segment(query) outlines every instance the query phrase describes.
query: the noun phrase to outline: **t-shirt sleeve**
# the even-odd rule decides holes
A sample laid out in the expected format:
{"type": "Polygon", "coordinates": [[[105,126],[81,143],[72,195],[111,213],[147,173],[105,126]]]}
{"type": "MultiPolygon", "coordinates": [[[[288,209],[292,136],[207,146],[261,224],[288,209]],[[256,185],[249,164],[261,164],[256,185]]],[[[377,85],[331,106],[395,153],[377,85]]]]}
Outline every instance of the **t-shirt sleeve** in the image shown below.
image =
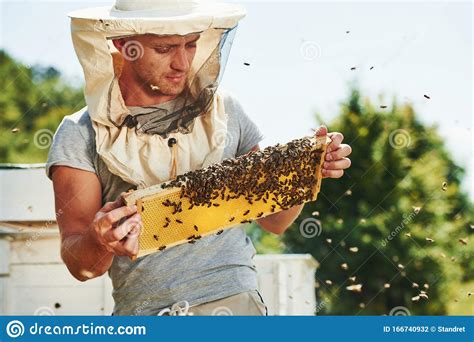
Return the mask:
{"type": "Polygon", "coordinates": [[[237,148],[236,157],[247,153],[248,152],[261,141],[262,141],[264,137],[262,133],[258,127],[253,121],[247,114],[242,106],[239,101],[234,98],[233,99],[234,112],[237,116],[238,122],[240,130],[239,139],[237,148]]]}
{"type": "Polygon", "coordinates": [[[53,141],[48,154],[48,159],[45,167],[48,178],[52,179],[51,174],[51,167],[54,165],[62,165],[93,172],[96,173],[93,160],[93,153],[94,145],[87,141],[81,131],[81,127],[79,122],[69,117],[65,117],[62,121],[53,137],[53,141]]]}

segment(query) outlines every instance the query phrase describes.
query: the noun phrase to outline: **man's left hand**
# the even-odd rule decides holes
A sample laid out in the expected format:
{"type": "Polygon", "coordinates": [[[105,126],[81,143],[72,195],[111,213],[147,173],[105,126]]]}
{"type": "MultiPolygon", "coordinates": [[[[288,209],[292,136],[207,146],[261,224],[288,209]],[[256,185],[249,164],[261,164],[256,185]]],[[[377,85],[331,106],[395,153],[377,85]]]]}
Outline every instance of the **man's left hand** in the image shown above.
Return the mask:
{"type": "Polygon", "coordinates": [[[323,166],[322,172],[323,178],[338,178],[342,177],[344,173],[344,169],[349,168],[351,164],[351,160],[347,157],[352,153],[352,148],[347,144],[342,144],[343,139],[344,137],[342,133],[338,132],[334,132],[328,133],[326,126],[320,126],[316,131],[316,136],[322,136],[327,135],[332,141],[327,148],[325,160],[323,166]]]}

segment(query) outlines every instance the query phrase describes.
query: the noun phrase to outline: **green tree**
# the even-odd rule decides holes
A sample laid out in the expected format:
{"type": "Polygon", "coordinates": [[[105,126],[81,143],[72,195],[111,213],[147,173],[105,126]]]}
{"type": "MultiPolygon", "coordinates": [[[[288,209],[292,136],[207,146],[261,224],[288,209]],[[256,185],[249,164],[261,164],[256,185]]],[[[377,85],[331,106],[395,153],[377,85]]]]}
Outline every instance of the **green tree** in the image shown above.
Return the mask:
{"type": "Polygon", "coordinates": [[[59,71],[52,67],[33,66],[29,67],[16,61],[4,51],[0,49],[0,86],[2,90],[0,94],[0,163],[41,163],[46,161],[49,146],[53,135],[62,118],[66,115],[71,114],[83,107],[85,103],[81,89],[71,86],[62,77],[59,71]]]}
{"type": "MultiPolygon", "coordinates": [[[[324,179],[317,201],[306,205],[301,215],[283,237],[288,253],[310,253],[320,262],[315,284],[319,303],[324,302],[320,314],[389,314],[394,307],[403,306],[413,314],[446,314],[446,304],[454,299],[449,297],[449,286],[454,283],[474,279],[473,249],[469,236],[474,232],[471,228],[474,210],[467,196],[459,189],[464,170],[453,162],[434,126],[428,128],[418,120],[411,104],[398,105],[395,99],[389,109],[375,108],[368,99],[362,99],[358,90],[353,89],[339,116],[327,125],[330,131],[340,131],[345,135],[344,141],[352,146],[351,167],[341,179],[324,179]],[[347,287],[353,285],[362,285],[361,291],[356,287],[347,287]],[[311,231],[307,231],[309,224],[313,224],[311,231]],[[427,300],[421,291],[426,292],[427,300]]],[[[472,300],[467,293],[460,300],[472,300]]]]}

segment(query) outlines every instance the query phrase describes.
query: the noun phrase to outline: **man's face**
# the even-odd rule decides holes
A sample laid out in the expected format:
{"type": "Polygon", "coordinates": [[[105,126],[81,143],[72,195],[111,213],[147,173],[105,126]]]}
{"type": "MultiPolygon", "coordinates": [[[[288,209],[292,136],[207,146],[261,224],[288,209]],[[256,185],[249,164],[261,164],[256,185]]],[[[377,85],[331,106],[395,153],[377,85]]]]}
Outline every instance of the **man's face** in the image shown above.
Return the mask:
{"type": "Polygon", "coordinates": [[[122,54],[125,64],[129,63],[130,68],[136,81],[156,91],[160,91],[163,95],[172,96],[179,95],[185,88],[187,76],[196,52],[196,44],[200,34],[193,34],[185,36],[174,35],[166,36],[161,36],[149,34],[139,36],[121,39],[118,47],[122,54]],[[134,46],[141,57],[137,58],[137,55],[133,55],[133,58],[128,58],[129,49],[134,46]]]}

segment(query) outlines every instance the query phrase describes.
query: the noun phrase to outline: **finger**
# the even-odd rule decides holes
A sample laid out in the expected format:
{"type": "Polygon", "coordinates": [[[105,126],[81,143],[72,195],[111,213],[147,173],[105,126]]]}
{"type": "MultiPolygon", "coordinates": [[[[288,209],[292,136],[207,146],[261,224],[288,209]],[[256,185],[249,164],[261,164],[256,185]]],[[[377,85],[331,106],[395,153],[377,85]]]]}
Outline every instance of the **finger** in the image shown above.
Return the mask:
{"type": "Polygon", "coordinates": [[[328,133],[329,138],[332,140],[328,147],[328,151],[333,151],[337,149],[341,143],[344,138],[343,134],[339,132],[330,132],[332,133],[328,133]]]}
{"type": "Polygon", "coordinates": [[[351,160],[348,158],[343,158],[341,159],[336,161],[328,162],[324,162],[323,167],[324,169],[329,170],[345,169],[349,168],[351,164],[351,160]]]}
{"type": "Polygon", "coordinates": [[[321,126],[317,128],[315,132],[315,136],[322,136],[327,135],[328,131],[327,133],[327,127],[325,125],[321,125],[321,126]]]}
{"type": "Polygon", "coordinates": [[[109,202],[105,203],[105,205],[98,211],[106,213],[114,209],[118,208],[122,206],[118,201],[113,201],[115,202],[109,202]]]}
{"type": "Polygon", "coordinates": [[[115,242],[113,248],[113,254],[117,255],[118,256],[128,256],[128,252],[124,249],[123,245],[119,242],[115,242]]]}
{"type": "Polygon", "coordinates": [[[329,161],[338,160],[348,156],[352,153],[352,149],[349,145],[345,144],[341,144],[339,148],[333,151],[326,153],[325,161],[329,161]]]}
{"type": "Polygon", "coordinates": [[[123,247],[128,256],[132,257],[137,255],[139,250],[139,239],[141,228],[141,226],[137,227],[135,227],[127,236],[122,244],[123,247]]]}
{"type": "Polygon", "coordinates": [[[342,170],[332,170],[322,169],[322,173],[324,178],[341,178],[344,173],[344,171],[342,170]]]}
{"type": "Polygon", "coordinates": [[[122,206],[118,208],[112,210],[102,216],[99,220],[99,226],[102,227],[109,228],[120,220],[124,218],[133,214],[137,213],[137,209],[136,205],[132,205],[134,206],[122,206]]]}
{"type": "Polygon", "coordinates": [[[106,231],[103,235],[104,240],[107,242],[113,242],[122,240],[134,227],[141,224],[141,220],[139,214],[137,213],[115,228],[112,228],[106,231]]]}

